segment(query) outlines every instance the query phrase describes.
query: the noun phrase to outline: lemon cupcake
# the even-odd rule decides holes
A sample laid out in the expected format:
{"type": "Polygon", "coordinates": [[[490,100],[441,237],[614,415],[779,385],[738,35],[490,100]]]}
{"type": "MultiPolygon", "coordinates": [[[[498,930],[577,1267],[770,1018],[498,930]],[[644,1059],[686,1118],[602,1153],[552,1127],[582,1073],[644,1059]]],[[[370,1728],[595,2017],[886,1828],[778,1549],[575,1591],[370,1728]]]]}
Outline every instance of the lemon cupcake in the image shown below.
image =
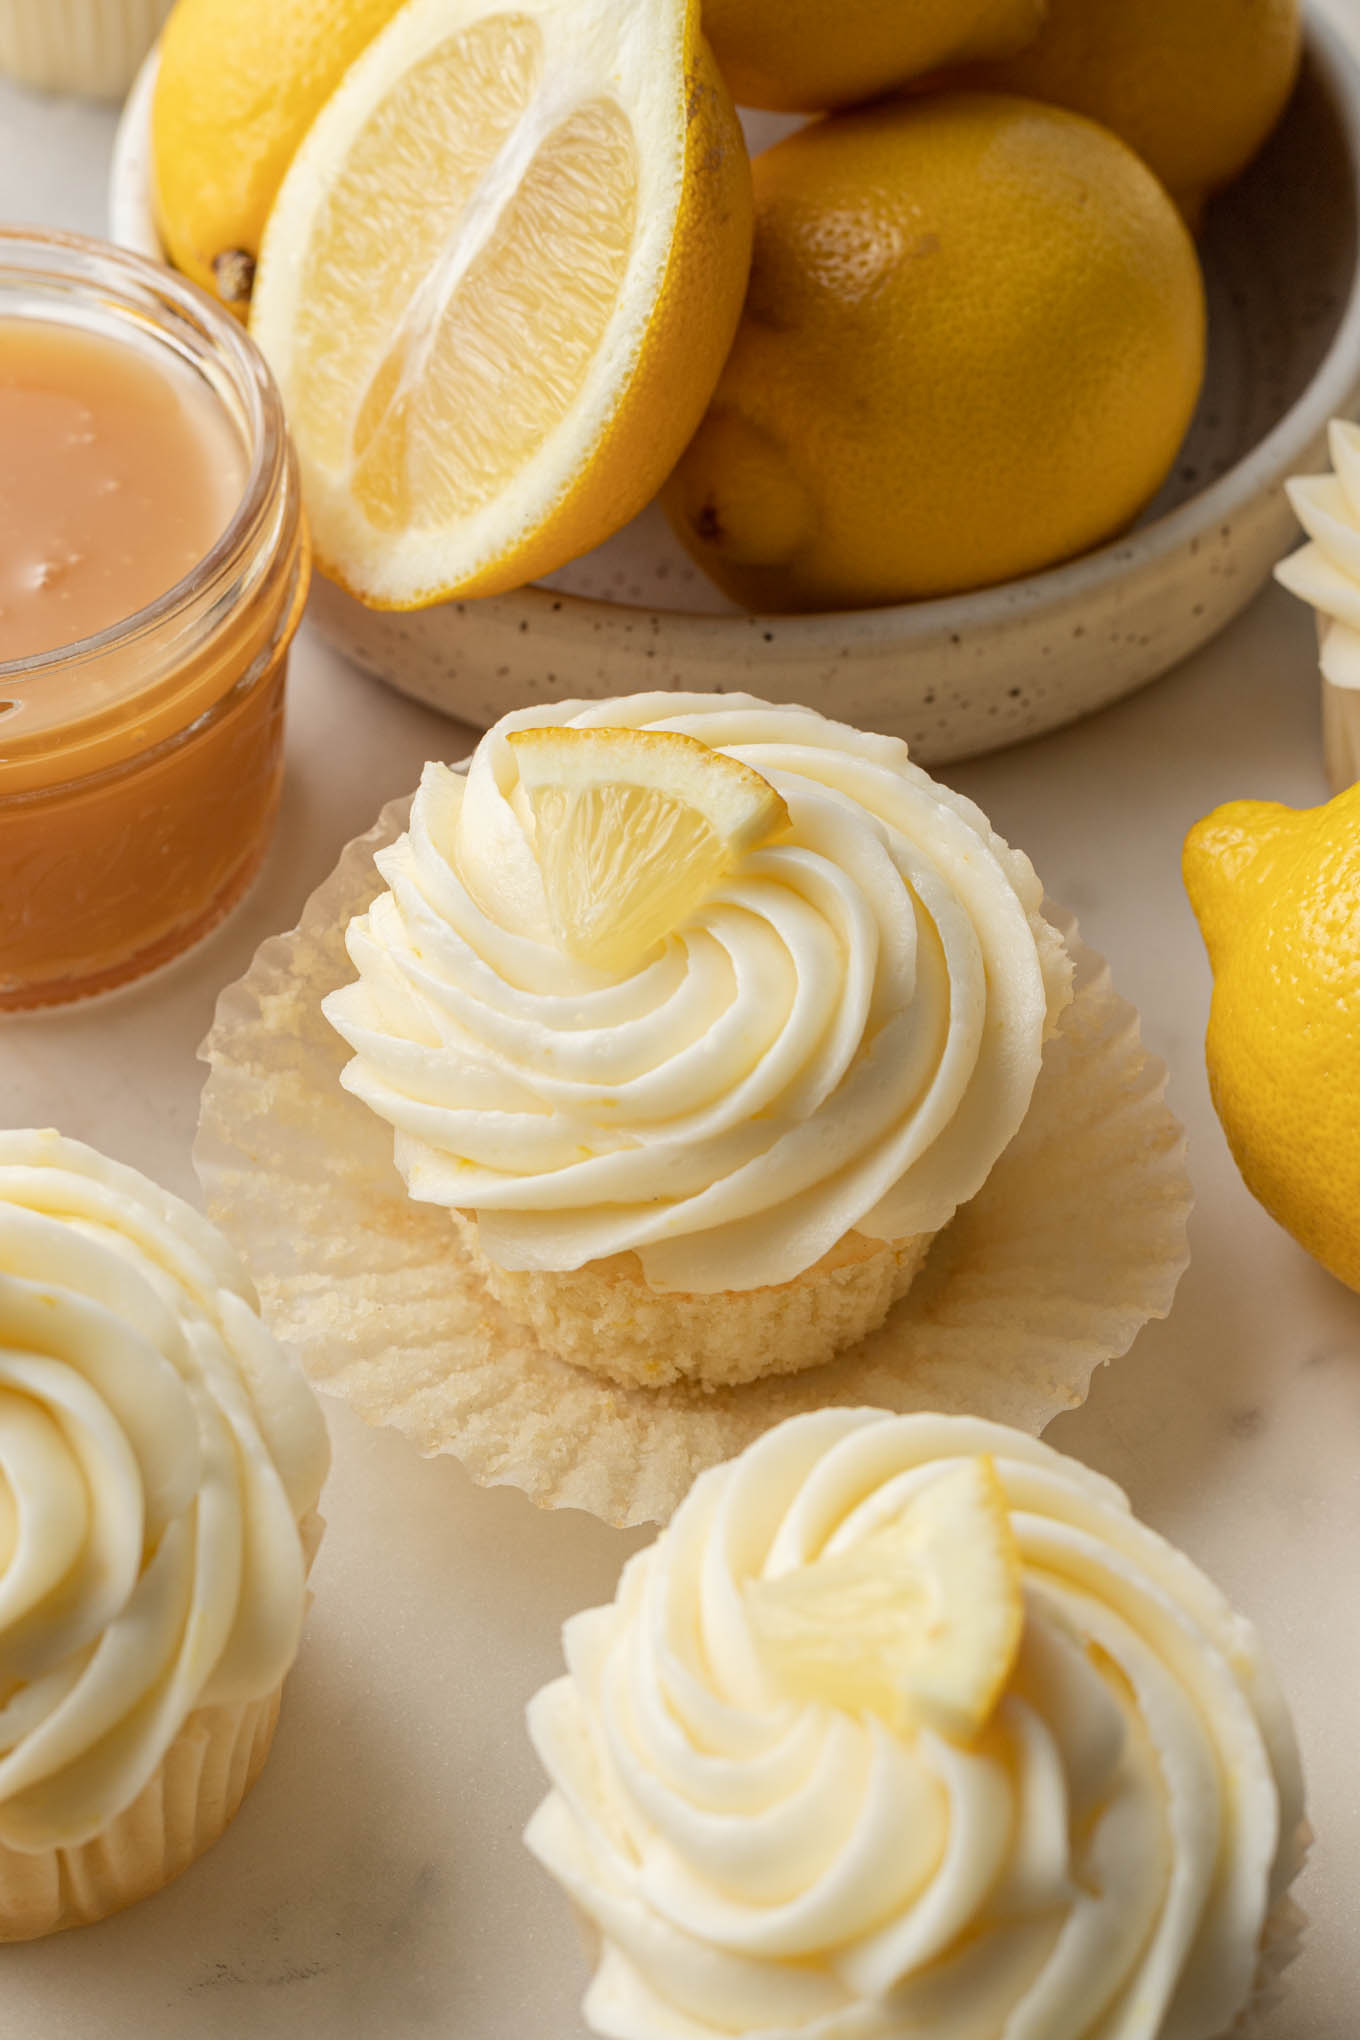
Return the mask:
{"type": "Polygon", "coordinates": [[[54,1132],[0,1132],[0,1941],[26,1939],[98,1920],[161,1888],[221,1836],[262,1767],[272,1741],[283,1681],[298,1648],[328,1449],[318,1403],[293,1363],[260,1322],[241,1266],[215,1227],[145,1178],[54,1132]]]}
{"type": "Polygon", "coordinates": [[[1029,862],[997,836],[978,809],[916,769],[901,742],[745,696],[650,695],[511,713],[484,735],[466,773],[428,765],[404,836],[377,859],[388,889],[349,927],[348,948],[359,979],[327,997],[324,1012],[354,1052],[343,1083],[395,1129],[395,1160],[412,1198],[447,1208],[496,1301],[559,1355],[624,1384],[725,1386],[817,1365],[873,1330],[911,1283],[935,1234],[980,1187],[1026,1116],[1046,1040],[1070,995],[1070,963],[1029,862]]]}
{"type": "Polygon", "coordinates": [[[577,1616],[564,1631],[569,1674],[535,1696],[528,1721],[553,1788],[528,1827],[528,1844],[590,1922],[600,1957],[585,2005],[588,2024],[615,2040],[961,2040],[1002,2034],[1054,2040],[1217,2040],[1235,2029],[1297,1930],[1286,1888],[1303,1855],[1302,1784],[1293,1731],[1254,1634],[1194,1565],[1133,1518],[1126,1497],[1107,1481],[1026,1435],[975,1420],[834,1409],[792,1419],[698,1481],[666,1531],[626,1566],[614,1604],[577,1616]]]}

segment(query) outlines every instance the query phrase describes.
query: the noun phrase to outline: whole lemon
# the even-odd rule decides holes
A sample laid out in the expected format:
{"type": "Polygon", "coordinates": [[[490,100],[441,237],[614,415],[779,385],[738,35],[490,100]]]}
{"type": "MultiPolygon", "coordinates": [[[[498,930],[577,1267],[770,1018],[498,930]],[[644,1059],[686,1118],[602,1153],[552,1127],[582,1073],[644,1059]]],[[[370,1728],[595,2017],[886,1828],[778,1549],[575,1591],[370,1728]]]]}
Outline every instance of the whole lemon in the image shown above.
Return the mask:
{"type": "Polygon", "coordinates": [[[1127,146],[1091,122],[1060,110],[995,95],[946,95],[831,116],[791,136],[754,162],[757,214],[753,266],[742,323],[707,415],[662,498],[680,537],[721,588],[749,609],[800,610],[881,604],[971,589],[1039,569],[1096,545],[1132,520],[1169,471],[1195,405],[1204,368],[1204,294],[1192,240],[1163,188],[1127,146]]]}
{"type": "Polygon", "coordinates": [[[737,102],[754,107],[787,110],[820,110],[865,101],[938,67],[1006,56],[1019,49],[1039,31],[1046,0],[704,0],[703,28],[737,102]]]}
{"type": "Polygon", "coordinates": [[[153,187],[159,234],[176,267],[245,316],[264,225],[283,177],[305,133],[349,66],[401,5],[401,0],[178,0],[164,31],[152,109],[153,187]]]}
{"type": "Polygon", "coordinates": [[[1301,43],[1300,0],[1050,0],[1043,29],[1021,53],[974,73],[971,82],[1063,105],[1103,122],[1138,151],[1193,218],[1206,196],[1235,178],[1265,141],[1287,102],[1297,73],[1301,43]]]}
{"type": "Polygon", "coordinates": [[[1206,1053],[1213,1102],[1246,1185],[1277,1221],[1342,1282],[1360,1291],[1360,785],[1316,809],[1299,811],[1257,800],[1224,805],[1191,829],[1184,850],[1184,879],[1215,972],[1206,1053]]]}

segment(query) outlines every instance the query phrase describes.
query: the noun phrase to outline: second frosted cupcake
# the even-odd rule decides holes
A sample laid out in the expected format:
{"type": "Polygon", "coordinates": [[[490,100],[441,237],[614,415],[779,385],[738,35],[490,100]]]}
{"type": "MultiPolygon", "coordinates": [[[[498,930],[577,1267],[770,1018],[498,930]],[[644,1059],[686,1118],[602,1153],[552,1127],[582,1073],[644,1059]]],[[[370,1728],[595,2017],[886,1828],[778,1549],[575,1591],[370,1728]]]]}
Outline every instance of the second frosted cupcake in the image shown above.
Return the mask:
{"type": "Polygon", "coordinates": [[[749,697],[653,694],[512,713],[485,735],[466,774],[427,766],[406,835],[378,860],[388,888],[351,926],[347,945],[360,978],[326,1000],[326,1014],[355,1052],[343,1081],[396,1129],[395,1161],[414,1199],[447,1207],[497,1301],[562,1356],[624,1383],[727,1385],[819,1364],[874,1329],[917,1274],[933,1236],[980,1186],[1025,1119],[1046,1040],[1070,994],[1070,964],[1028,860],[1002,842],[978,809],[912,766],[902,743],[749,697]]]}
{"type": "Polygon", "coordinates": [[[223,1237],[196,1212],[135,1171],[51,1130],[0,1131],[0,1942],[26,1940],[97,1921],[159,1890],[220,1839],[265,1763],[304,1620],[307,1572],[323,1528],[315,1509],[330,1458],[321,1411],[292,1359],[259,1323],[250,1284],[223,1237]]]}

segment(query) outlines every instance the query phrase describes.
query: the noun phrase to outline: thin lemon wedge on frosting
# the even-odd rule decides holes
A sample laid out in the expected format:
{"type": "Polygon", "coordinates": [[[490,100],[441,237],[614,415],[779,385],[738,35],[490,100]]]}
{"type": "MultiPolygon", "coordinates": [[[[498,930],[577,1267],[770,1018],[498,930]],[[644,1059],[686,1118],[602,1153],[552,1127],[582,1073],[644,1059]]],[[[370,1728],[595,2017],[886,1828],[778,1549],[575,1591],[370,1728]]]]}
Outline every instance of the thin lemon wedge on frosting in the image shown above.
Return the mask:
{"type": "Polygon", "coordinates": [[[555,726],[514,730],[508,734],[533,827],[534,846],[555,934],[566,952],[605,970],[625,969],[683,921],[742,856],[786,831],[789,815],[781,795],[751,767],[685,733],[624,728],[555,726]]]}
{"type": "Polygon", "coordinates": [[[1019,1650],[1024,1617],[1020,1559],[1001,1482],[990,1457],[982,1455],[946,1469],[890,1520],[848,1545],[786,1575],[748,1583],[747,1616],[775,1685],[792,1697],[877,1715],[896,1729],[926,1727],[959,1744],[974,1741],[995,1709],[1019,1650]]]}
{"type": "Polygon", "coordinates": [[[284,392],[320,564],[370,605],[396,608],[516,587],[593,547],[649,502],[699,423],[735,330],[747,279],[753,216],[749,165],[733,105],[699,30],[697,0],[523,0],[503,11],[482,0],[409,0],[346,73],[293,158],[267,222],[252,296],[251,325],[284,392]]]}

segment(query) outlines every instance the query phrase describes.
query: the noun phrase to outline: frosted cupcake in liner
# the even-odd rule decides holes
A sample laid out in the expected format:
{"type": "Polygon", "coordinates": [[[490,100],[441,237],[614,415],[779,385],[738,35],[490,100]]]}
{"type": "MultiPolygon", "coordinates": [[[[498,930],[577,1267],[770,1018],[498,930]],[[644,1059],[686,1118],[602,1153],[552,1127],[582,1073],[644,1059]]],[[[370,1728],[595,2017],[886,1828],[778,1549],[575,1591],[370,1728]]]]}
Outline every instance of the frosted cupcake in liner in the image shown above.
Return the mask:
{"type": "Polygon", "coordinates": [[[1277,564],[1276,579],[1315,609],[1318,634],[1325,762],[1332,791],[1340,791],[1360,780],[1360,426],[1338,419],[1329,428],[1329,445],[1334,473],[1296,478],[1287,484],[1288,497],[1310,541],[1277,564]]]}
{"type": "MultiPolygon", "coordinates": [[[[1027,1113],[1047,1037],[1070,998],[1071,966],[1029,862],[999,839],[978,810],[912,765],[903,743],[747,697],[646,695],[508,714],[482,738],[466,775],[427,766],[405,835],[376,859],[388,888],[350,927],[347,946],[360,978],[326,999],[325,1013],[355,1052],[342,1082],[396,1129],[395,1161],[412,1197],[455,1213],[469,1258],[502,1308],[565,1357],[625,1384],[725,1386],[820,1364],[875,1329],[912,1283],[933,1237],[980,1187],[1027,1113]],[[547,813],[526,781],[523,744],[557,725],[572,739],[595,735],[658,805],[692,772],[750,779],[768,798],[754,845],[737,847],[676,924],[600,963],[565,946],[554,910],[547,813]]],[[[625,922],[628,887],[654,883],[628,842],[611,863],[581,820],[575,862],[625,922]]],[[[665,813],[660,885],[682,826],[665,813]]],[[[569,743],[557,769],[577,764],[569,743]]]]}
{"type": "Polygon", "coordinates": [[[1035,1429],[1084,1397],[1091,1373],[1168,1307],[1187,1254],[1183,1133],[1161,1100],[1166,1071],[1143,1051],[1133,1014],[1066,918],[1043,909],[1029,863],[999,841],[978,812],[913,769],[902,745],[741,697],[655,696],[513,717],[485,738],[468,775],[433,767],[414,803],[394,803],[310,900],[297,930],[262,945],[247,976],[219,999],[194,1156],[211,1210],[247,1259],[269,1318],[321,1385],[430,1452],[455,1452],[478,1481],[516,1483],[543,1505],[585,1507],[615,1523],[665,1519],[701,1468],[729,1456],[783,1415],[839,1401],[974,1412],[1035,1429]],[[558,941],[560,881],[523,766],[523,746],[595,740],[650,747],[660,739],[748,776],[788,817],[759,847],[747,847],[633,968],[584,965],[558,941]]]}
{"type": "Polygon", "coordinates": [[[1254,1633],[1188,1559],[1136,1521],[1122,1492],[1078,1463],[1012,1430],[971,1420],[835,1409],[793,1419],[699,1480],[662,1536],[625,1566],[615,1601],[567,1623],[567,1674],[535,1696],[528,1723],[553,1788],[528,1827],[527,1843],[589,1922],[598,1960],[585,2004],[587,2023],[614,2040],[977,2040],[1213,2040],[1244,2031],[1297,1939],[1300,1920],[1286,1894],[1306,1850],[1301,1772],[1292,1727],[1254,1633]]]}
{"type": "Polygon", "coordinates": [[[257,1316],[248,1282],[224,1238],[196,1212],[137,1173],[53,1132],[0,1132],[0,1941],[23,1940],[95,1921],[163,1887],[222,1835],[263,1766],[302,1629],[308,1568],[322,1530],[316,1506],[329,1461],[325,1427],[312,1390],[257,1316]]]}

